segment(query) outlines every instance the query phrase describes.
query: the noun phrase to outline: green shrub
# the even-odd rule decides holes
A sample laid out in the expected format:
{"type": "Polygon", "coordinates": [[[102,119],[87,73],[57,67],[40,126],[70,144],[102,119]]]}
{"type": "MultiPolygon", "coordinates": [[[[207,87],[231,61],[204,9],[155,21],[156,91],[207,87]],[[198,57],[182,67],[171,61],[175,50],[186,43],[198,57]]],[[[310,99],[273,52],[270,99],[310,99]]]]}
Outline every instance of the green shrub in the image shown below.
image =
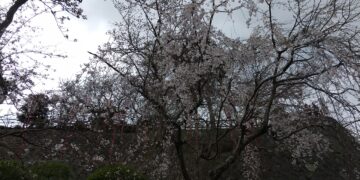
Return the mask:
{"type": "Polygon", "coordinates": [[[108,166],[104,166],[94,171],[88,178],[88,180],[145,180],[144,176],[138,173],[134,170],[126,166],[122,165],[106,165],[108,166]]]}
{"type": "Polygon", "coordinates": [[[30,179],[27,177],[29,177],[25,170],[23,169],[21,164],[15,161],[10,161],[2,160],[4,161],[0,161],[0,180],[21,180],[30,179]]]}
{"type": "Polygon", "coordinates": [[[33,179],[40,180],[69,180],[74,179],[74,174],[71,167],[67,164],[60,162],[53,161],[49,161],[47,162],[40,162],[36,163],[29,167],[29,170],[31,175],[33,179]]]}

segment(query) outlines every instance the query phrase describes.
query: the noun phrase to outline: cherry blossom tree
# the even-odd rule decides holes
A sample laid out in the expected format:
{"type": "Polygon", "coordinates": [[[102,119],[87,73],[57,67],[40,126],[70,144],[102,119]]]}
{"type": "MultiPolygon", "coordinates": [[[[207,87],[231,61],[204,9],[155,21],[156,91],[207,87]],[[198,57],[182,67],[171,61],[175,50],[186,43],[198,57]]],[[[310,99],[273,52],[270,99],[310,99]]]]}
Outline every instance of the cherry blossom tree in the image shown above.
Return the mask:
{"type": "MultiPolygon", "coordinates": [[[[171,1],[154,0],[148,1],[129,0],[114,2],[123,18],[109,34],[113,38],[96,53],[91,53],[97,61],[102,62],[120,76],[118,84],[127,83],[142,99],[147,108],[137,113],[142,113],[141,120],[155,124],[157,131],[163,131],[172,138],[169,142],[174,146],[181,171],[184,179],[192,179],[195,173],[186,166],[188,159],[183,149],[190,149],[194,151],[196,161],[210,161],[218,158],[221,141],[231,138],[233,142],[231,152],[209,171],[209,179],[219,179],[256,139],[268,133],[278,136],[277,139],[288,138],[308,128],[322,126],[317,123],[304,125],[300,118],[312,106],[310,114],[317,116],[331,116],[342,122],[356,122],[359,114],[359,32],[357,23],[360,18],[360,4],[357,0],[301,1],[264,0],[260,1],[244,0],[235,2],[225,0],[219,1],[211,0],[171,1]],[[253,27],[249,38],[242,40],[226,36],[214,23],[214,18],[219,14],[225,13],[230,15],[241,10],[249,13],[248,25],[253,27]]],[[[299,140],[302,141],[318,141],[317,137],[299,140]]],[[[352,123],[354,131],[358,127],[356,123],[352,123]]]]}
{"type": "Polygon", "coordinates": [[[35,70],[41,65],[38,60],[39,57],[66,57],[63,55],[54,53],[46,50],[38,45],[34,46],[29,46],[33,33],[39,29],[29,24],[38,16],[42,14],[47,13],[52,15],[60,31],[64,37],[68,37],[66,28],[62,24],[72,16],[79,18],[85,18],[79,5],[82,0],[38,0],[34,1],[24,0],[3,0],[0,5],[0,61],[0,103],[3,103],[5,100],[10,98],[15,104],[18,100],[18,95],[22,93],[25,89],[28,89],[33,86],[33,78],[37,77],[41,77],[44,75],[35,70]]]}

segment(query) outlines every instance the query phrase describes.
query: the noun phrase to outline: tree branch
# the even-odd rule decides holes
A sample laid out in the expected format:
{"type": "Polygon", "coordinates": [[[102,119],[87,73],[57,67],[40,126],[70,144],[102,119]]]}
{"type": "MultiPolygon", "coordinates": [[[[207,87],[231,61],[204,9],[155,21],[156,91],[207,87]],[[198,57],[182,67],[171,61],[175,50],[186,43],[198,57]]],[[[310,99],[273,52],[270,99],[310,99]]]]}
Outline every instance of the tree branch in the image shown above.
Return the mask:
{"type": "Polygon", "coordinates": [[[15,14],[21,6],[25,4],[28,0],[16,0],[14,4],[11,6],[6,15],[5,20],[0,23],[0,38],[1,38],[8,27],[12,22],[15,14]]]}

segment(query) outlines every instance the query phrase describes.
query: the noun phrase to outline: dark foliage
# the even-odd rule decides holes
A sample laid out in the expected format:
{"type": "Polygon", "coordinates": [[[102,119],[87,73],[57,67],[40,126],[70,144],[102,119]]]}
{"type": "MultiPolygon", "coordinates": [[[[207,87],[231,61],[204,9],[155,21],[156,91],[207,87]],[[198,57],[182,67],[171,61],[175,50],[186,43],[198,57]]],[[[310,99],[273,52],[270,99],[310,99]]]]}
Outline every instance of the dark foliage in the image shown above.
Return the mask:
{"type": "Polygon", "coordinates": [[[132,169],[126,166],[122,165],[106,165],[108,166],[104,166],[94,171],[88,178],[88,180],[145,180],[146,178],[132,169]]]}
{"type": "Polygon", "coordinates": [[[29,170],[33,178],[39,180],[49,180],[47,179],[56,180],[67,180],[76,179],[73,177],[75,177],[71,167],[68,164],[60,162],[52,161],[48,161],[50,162],[40,162],[33,165],[29,168],[29,170]]]}
{"type": "Polygon", "coordinates": [[[28,179],[29,177],[26,171],[22,168],[21,164],[15,161],[0,161],[0,180],[15,180],[28,179]]]}
{"type": "Polygon", "coordinates": [[[25,104],[20,108],[20,112],[17,116],[19,121],[23,123],[25,125],[32,128],[44,128],[48,123],[48,119],[47,115],[49,111],[48,104],[49,106],[49,98],[44,94],[35,94],[33,95],[29,95],[27,99],[25,100],[25,104]]]}

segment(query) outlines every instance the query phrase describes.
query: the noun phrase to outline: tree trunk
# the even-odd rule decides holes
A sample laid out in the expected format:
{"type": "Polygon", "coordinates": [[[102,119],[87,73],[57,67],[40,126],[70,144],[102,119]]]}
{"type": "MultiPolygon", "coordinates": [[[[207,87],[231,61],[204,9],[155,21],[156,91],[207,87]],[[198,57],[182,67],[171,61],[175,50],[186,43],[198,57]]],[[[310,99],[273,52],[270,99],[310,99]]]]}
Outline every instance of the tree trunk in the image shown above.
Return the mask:
{"type": "Polygon", "coordinates": [[[11,23],[15,14],[21,6],[25,4],[28,0],[16,0],[14,4],[11,6],[6,14],[6,16],[4,20],[0,23],[0,38],[2,37],[7,28],[11,23]]]}
{"type": "Polygon", "coordinates": [[[249,144],[267,132],[267,127],[262,127],[256,131],[252,134],[247,137],[245,137],[245,135],[239,139],[239,140],[236,147],[232,153],[224,162],[217,166],[209,172],[210,179],[215,180],[219,179],[225,171],[229,169],[229,167],[233,164],[243,151],[248,144],[249,144]]]}
{"type": "Polygon", "coordinates": [[[179,162],[182,174],[184,179],[187,180],[191,180],[191,179],[186,168],[185,157],[184,159],[183,145],[181,127],[177,127],[177,131],[174,143],[176,149],[177,155],[179,162]]]}

